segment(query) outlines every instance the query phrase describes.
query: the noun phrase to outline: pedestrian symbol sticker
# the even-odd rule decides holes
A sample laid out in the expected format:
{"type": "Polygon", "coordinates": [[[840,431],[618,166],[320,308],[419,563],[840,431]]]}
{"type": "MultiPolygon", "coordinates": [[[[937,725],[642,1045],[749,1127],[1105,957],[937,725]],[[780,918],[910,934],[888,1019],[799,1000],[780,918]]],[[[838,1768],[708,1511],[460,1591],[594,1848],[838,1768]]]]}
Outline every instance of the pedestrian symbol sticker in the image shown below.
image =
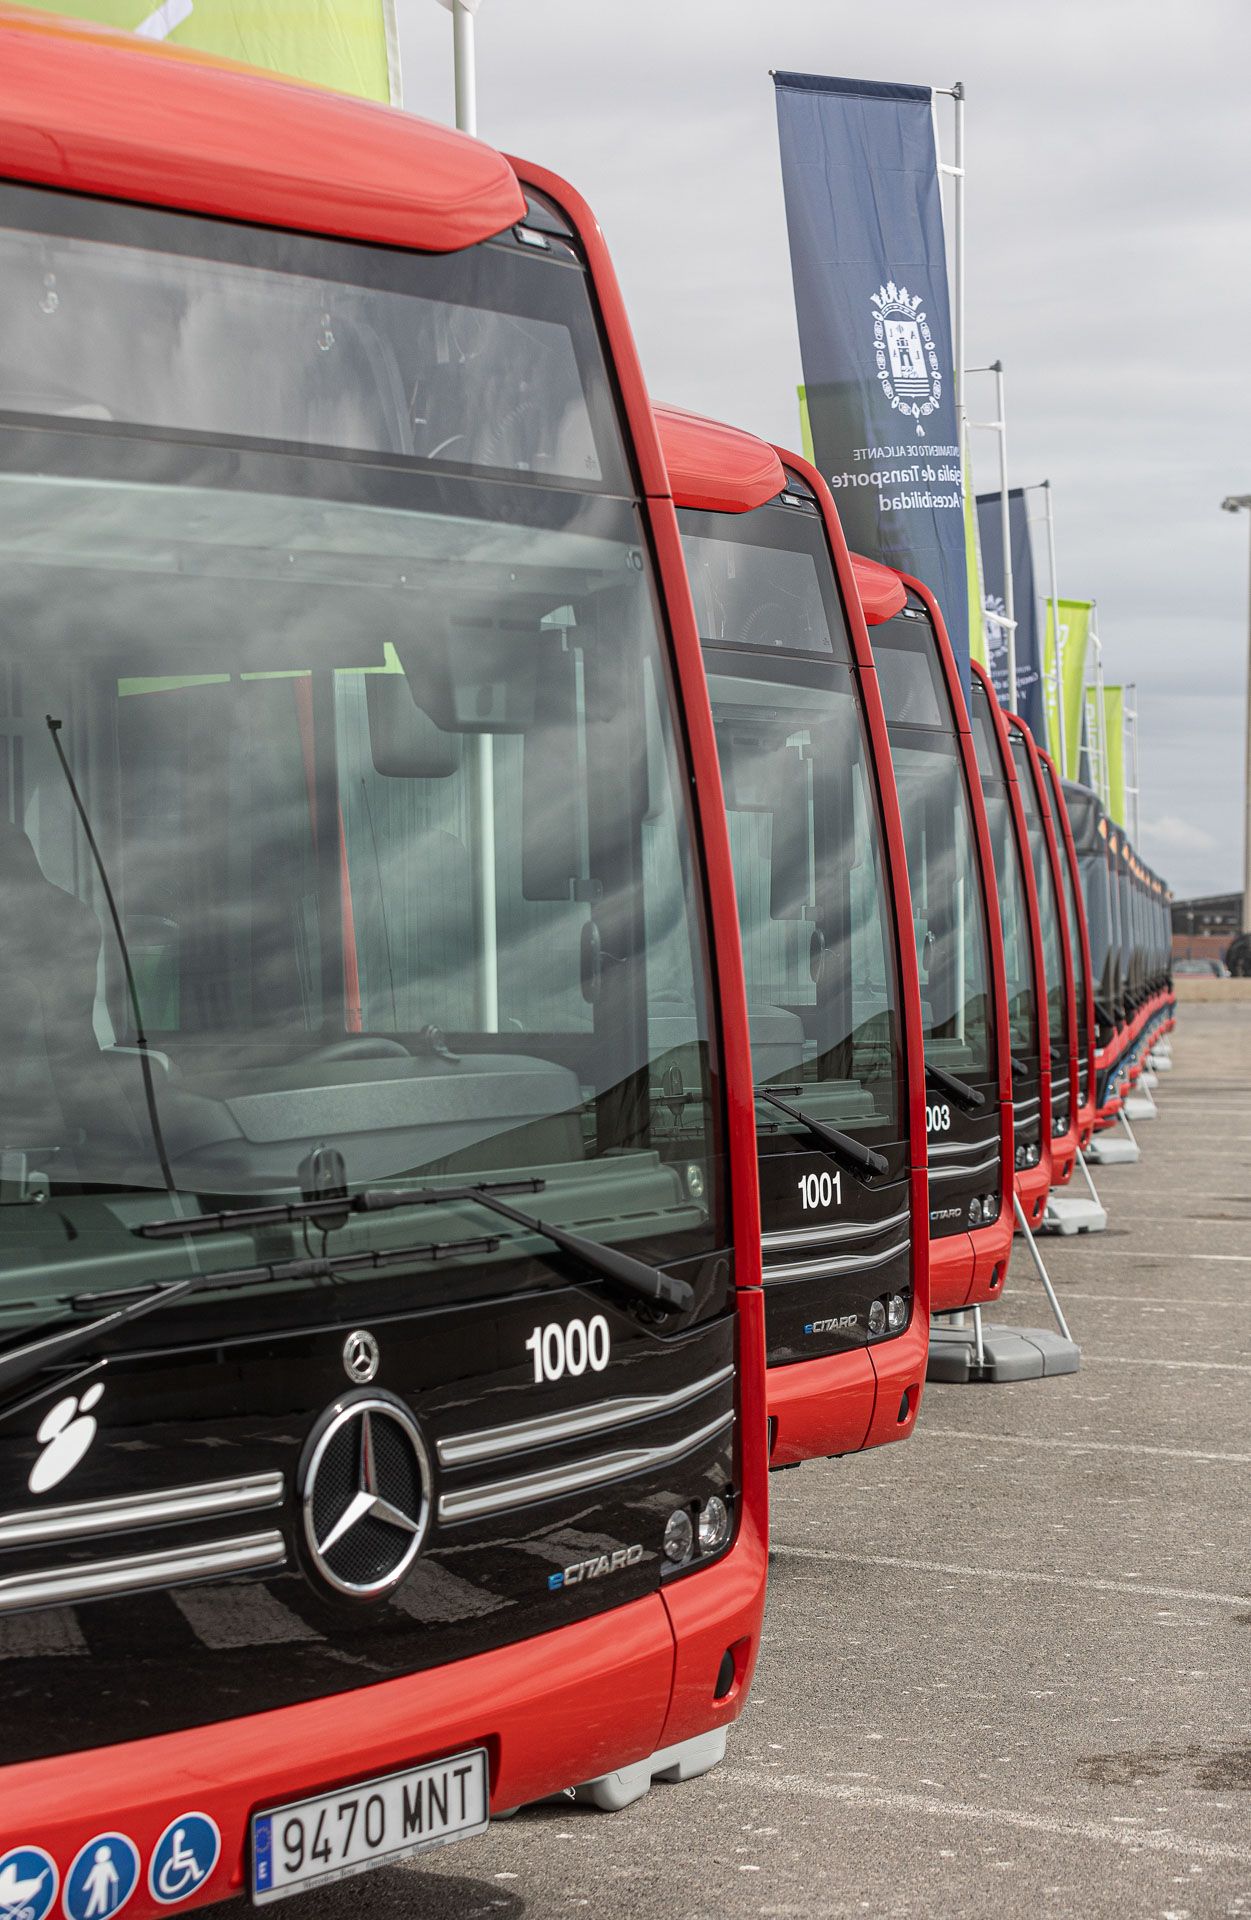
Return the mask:
{"type": "Polygon", "coordinates": [[[66,1875],[62,1899],[66,1920],[109,1920],[126,1905],[134,1891],[139,1877],[139,1856],[135,1845],[127,1836],[117,1833],[103,1833],[88,1842],[77,1854],[66,1875]]]}
{"type": "Polygon", "coordinates": [[[154,1848],[149,1866],[148,1881],[151,1894],[162,1905],[172,1905],[190,1896],[200,1888],[216,1866],[221,1847],[220,1832],[215,1822],[208,1815],[193,1811],[181,1815],[167,1827],[154,1848]]]}
{"type": "Polygon", "coordinates": [[[0,1855],[0,1920],[44,1920],[54,1902],[58,1884],[58,1870],[52,1858],[41,1847],[17,1846],[0,1855]]]}

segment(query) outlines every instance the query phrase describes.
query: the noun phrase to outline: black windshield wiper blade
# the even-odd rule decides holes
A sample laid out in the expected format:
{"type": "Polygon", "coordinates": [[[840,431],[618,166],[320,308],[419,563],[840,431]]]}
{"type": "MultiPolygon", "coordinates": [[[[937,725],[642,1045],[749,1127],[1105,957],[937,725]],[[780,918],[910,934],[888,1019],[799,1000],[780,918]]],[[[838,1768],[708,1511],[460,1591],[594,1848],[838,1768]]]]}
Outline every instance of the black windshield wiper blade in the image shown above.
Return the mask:
{"type": "MultiPolygon", "coordinates": [[[[365,1194],[352,1195],[325,1195],[288,1203],[273,1203],[255,1207],[238,1207],[181,1218],[169,1218],[144,1223],[130,1230],[138,1237],[149,1239],[196,1238],[248,1228],[331,1219],[343,1220],[348,1214],[374,1211],[378,1208],[366,1204],[365,1194]]],[[[527,1178],[486,1183],[471,1190],[476,1194],[487,1192],[517,1193],[542,1191],[546,1183],[542,1178],[527,1178]]]]}
{"type": "Polygon", "coordinates": [[[945,1092],[967,1110],[973,1111],[985,1105],[985,1095],[980,1091],[947,1070],[926,1060],[925,1065],[926,1079],[941,1091],[945,1092]]]}
{"type": "Polygon", "coordinates": [[[754,1088],[756,1097],[776,1107],[794,1120],[846,1167],[864,1182],[870,1174],[884,1174],[890,1169],[887,1159],[843,1132],[811,1116],[782,1098],[770,1088],[754,1088]]]}
{"type": "Polygon", "coordinates": [[[111,1331],[196,1292],[293,1280],[336,1279],[346,1273],[380,1268],[421,1259],[437,1260],[467,1253],[481,1255],[498,1251],[499,1236],[484,1236],[470,1241],[425,1242],[403,1248],[303,1258],[193,1274],[171,1281],[156,1282],[141,1291],[123,1289],[108,1293],[88,1293],[74,1296],[68,1304],[78,1310],[110,1300],[122,1301],[114,1310],[87,1321],[79,1321],[0,1356],[0,1394],[19,1386],[47,1365],[63,1361],[88,1348],[111,1331]]]}
{"type": "Polygon", "coordinates": [[[530,1232],[543,1236],[604,1279],[664,1310],[689,1311],[695,1303],[695,1293],[690,1284],[615,1248],[573,1233],[516,1208],[500,1197],[501,1190],[542,1189],[542,1181],[510,1183],[487,1183],[456,1188],[369,1189],[353,1197],[353,1210],[367,1213],[459,1201],[472,1201],[530,1232]]]}

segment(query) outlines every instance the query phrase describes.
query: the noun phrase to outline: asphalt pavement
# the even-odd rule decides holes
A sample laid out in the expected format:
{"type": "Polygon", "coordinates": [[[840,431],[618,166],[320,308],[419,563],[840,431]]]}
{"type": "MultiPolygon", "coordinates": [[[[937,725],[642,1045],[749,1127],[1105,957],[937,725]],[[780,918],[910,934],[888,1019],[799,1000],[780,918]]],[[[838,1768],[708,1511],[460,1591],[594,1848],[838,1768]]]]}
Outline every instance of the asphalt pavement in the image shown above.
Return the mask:
{"type": "MultiPolygon", "coordinates": [[[[773,1583],[754,1693],[719,1770],[612,1815],[561,1805],[528,1810],[472,1842],[288,1902],[285,1920],[517,1920],[590,1911],[599,1920],[781,1920],[805,1915],[1204,1920],[1251,1911],[1251,1002],[1186,1006],[1174,1038],[1175,1067],[1158,1085],[1159,1118],[1139,1125],[1142,1162],[1097,1173],[1110,1224],[1102,1236],[1044,1242],[1046,1259],[1084,1358],[1077,1376],[1035,1383],[928,1387],[916,1436],[902,1446],[773,1476],[773,1583]]],[[[1048,1325],[1045,1299],[1018,1244],[999,1318],[1048,1325]]]]}

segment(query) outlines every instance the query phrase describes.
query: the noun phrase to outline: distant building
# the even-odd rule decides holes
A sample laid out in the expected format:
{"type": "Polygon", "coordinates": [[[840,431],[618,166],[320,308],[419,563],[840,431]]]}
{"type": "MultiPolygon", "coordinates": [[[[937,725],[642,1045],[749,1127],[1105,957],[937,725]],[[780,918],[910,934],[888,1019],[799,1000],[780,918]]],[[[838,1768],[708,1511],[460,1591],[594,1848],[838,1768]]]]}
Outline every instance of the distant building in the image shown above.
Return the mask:
{"type": "Polygon", "coordinates": [[[1233,894],[1206,896],[1172,902],[1172,952],[1174,958],[1223,959],[1230,944],[1239,931],[1242,923],[1242,894],[1233,894]]]}

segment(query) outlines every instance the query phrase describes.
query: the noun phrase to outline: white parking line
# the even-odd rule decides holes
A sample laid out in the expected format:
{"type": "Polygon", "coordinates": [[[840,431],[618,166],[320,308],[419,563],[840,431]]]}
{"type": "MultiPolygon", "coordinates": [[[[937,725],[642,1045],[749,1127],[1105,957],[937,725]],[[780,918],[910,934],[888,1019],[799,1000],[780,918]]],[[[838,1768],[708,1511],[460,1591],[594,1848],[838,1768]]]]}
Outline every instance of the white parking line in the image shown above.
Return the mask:
{"type": "Polygon", "coordinates": [[[1161,1359],[1133,1356],[1117,1356],[1093,1355],[1083,1348],[1083,1366],[1109,1364],[1150,1367],[1175,1370],[1213,1370],[1251,1373],[1251,1364],[1179,1359],[1161,1359]]]}
{"type": "Polygon", "coordinates": [[[1075,1300],[1119,1306],[1141,1305],[1149,1308],[1191,1310],[1199,1303],[1205,1308],[1217,1308],[1221,1311],[1251,1309],[1251,1295],[1236,1299],[1216,1300],[1206,1293],[1200,1302],[1197,1296],[1175,1297],[1139,1294],[1093,1293],[1072,1289],[1066,1285],[1063,1290],[1065,1303],[1075,1300]]]}
{"type": "Polygon", "coordinates": [[[1233,1594],[1145,1584],[1126,1579],[1117,1580],[1099,1576],[1010,1569],[981,1568],[969,1565],[941,1563],[903,1557],[863,1554],[848,1550],[804,1547],[771,1541],[770,1555],[873,1566],[944,1576],[1014,1584],[1042,1584],[1075,1590],[1111,1593],[1243,1608],[1251,1604],[1251,1594],[1233,1594]]]}
{"type": "Polygon", "coordinates": [[[788,1795],[802,1794],[868,1809],[933,1816],[941,1820],[984,1824],[1043,1834],[1067,1842],[1075,1837],[1137,1851],[1184,1855],[1197,1860],[1251,1863],[1251,1848],[1203,1840],[1160,1828],[1125,1827],[1099,1821],[1085,1821],[1006,1808],[976,1806],[922,1794],[841,1783],[805,1775],[723,1766],[712,1777],[713,1781],[788,1795]]]}
{"type": "Polygon", "coordinates": [[[1094,1451],[1227,1464],[1251,1465],[1251,1454],[1194,1450],[1123,1442],[1014,1435],[997,1432],[951,1429],[932,1426],[922,1421],[916,1432],[924,1437],[945,1438],[989,1444],[1009,1444],[1029,1448],[1062,1450],[1080,1453],[1094,1451]]]}

